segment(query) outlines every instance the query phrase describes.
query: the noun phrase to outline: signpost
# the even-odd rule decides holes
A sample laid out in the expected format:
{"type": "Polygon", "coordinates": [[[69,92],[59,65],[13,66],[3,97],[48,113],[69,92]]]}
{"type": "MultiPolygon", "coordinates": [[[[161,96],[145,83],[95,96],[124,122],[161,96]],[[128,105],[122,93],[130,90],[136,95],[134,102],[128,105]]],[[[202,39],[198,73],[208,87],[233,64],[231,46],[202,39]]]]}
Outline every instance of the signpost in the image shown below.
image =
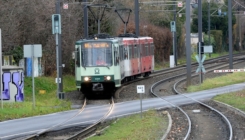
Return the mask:
{"type": "Polygon", "coordinates": [[[176,28],[175,21],[171,21],[170,23],[171,29],[171,31],[173,35],[173,54],[171,57],[170,55],[170,67],[175,67],[175,52],[174,39],[174,32],[176,32],[176,28]],[[172,62],[173,62],[173,64],[171,63],[172,62]],[[174,61],[172,61],[171,60],[172,60],[174,61]]]}
{"type": "Polygon", "coordinates": [[[33,44],[31,45],[24,45],[24,57],[26,58],[30,58],[31,56],[32,60],[32,86],[33,88],[32,87],[33,97],[33,109],[35,109],[35,92],[34,77],[34,57],[42,57],[42,45],[40,44],[33,44]]]}
{"type": "Polygon", "coordinates": [[[53,14],[52,17],[52,33],[56,35],[56,55],[57,59],[56,57],[57,65],[57,80],[56,78],[57,84],[57,96],[58,98],[61,97],[60,92],[60,88],[59,84],[60,85],[59,83],[61,83],[61,78],[59,76],[59,57],[58,50],[59,52],[58,40],[59,42],[58,38],[58,34],[61,34],[61,15],[59,14],[53,14]]]}
{"type": "Polygon", "coordinates": [[[142,94],[145,93],[145,86],[143,85],[137,85],[137,93],[141,94],[140,95],[140,99],[141,113],[141,119],[142,117],[142,94]]]}
{"type": "MultiPolygon", "coordinates": [[[[1,29],[0,30],[0,75],[2,75],[2,40],[1,29]]],[[[0,86],[1,101],[1,107],[3,110],[3,95],[2,88],[3,90],[2,84],[0,86]]],[[[1,84],[2,82],[2,76],[0,78],[0,82],[1,84]]]]}

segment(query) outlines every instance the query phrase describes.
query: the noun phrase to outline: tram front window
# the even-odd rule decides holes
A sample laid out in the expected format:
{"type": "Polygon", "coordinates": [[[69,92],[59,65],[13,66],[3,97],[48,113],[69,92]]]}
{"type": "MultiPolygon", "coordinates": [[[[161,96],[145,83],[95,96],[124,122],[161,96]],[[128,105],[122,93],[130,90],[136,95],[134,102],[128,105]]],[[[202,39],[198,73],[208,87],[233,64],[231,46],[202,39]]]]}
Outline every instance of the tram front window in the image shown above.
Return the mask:
{"type": "Polygon", "coordinates": [[[112,46],[110,42],[87,42],[82,45],[82,50],[83,54],[82,59],[82,63],[84,67],[102,66],[111,66],[112,64],[112,46]]]}

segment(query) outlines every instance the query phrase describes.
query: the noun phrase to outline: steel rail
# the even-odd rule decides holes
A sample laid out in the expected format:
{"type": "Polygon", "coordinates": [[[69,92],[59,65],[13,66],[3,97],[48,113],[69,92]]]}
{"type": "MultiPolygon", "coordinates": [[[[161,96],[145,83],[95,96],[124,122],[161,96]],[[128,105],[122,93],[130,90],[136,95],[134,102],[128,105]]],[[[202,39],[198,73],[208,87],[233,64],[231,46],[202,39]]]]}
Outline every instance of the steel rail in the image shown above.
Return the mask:
{"type": "MultiPolygon", "coordinates": [[[[183,94],[182,94],[179,92],[178,91],[176,87],[182,82],[186,80],[186,78],[184,78],[180,80],[175,83],[173,87],[173,91],[178,94],[183,96],[196,102],[197,102],[205,107],[210,109],[210,110],[214,111],[222,117],[227,124],[227,126],[229,127],[229,131],[230,137],[229,135],[229,140],[232,140],[233,132],[233,130],[230,122],[225,115],[224,115],[219,111],[208,105],[200,101],[193,98],[187,96],[183,94]]],[[[213,72],[214,69],[207,71],[207,73],[213,72]]],[[[194,75],[191,77],[199,76],[197,75],[198,74],[194,75]]]]}
{"type": "MultiPolygon", "coordinates": [[[[161,97],[154,93],[153,89],[158,85],[161,83],[163,83],[163,81],[165,82],[171,79],[173,79],[173,77],[171,77],[166,79],[165,79],[157,82],[152,85],[151,88],[151,93],[155,96],[162,99],[163,100],[167,102],[174,107],[178,108],[186,117],[188,121],[188,130],[186,136],[185,135],[184,140],[187,140],[189,138],[191,131],[191,122],[190,118],[186,112],[181,108],[164,99],[165,98],[161,97]]],[[[182,75],[183,74],[177,76],[177,77],[179,76],[184,76],[182,75]]],[[[176,78],[176,76],[174,77],[175,78],[176,78]]]]}
{"type": "Polygon", "coordinates": [[[85,108],[85,107],[87,103],[87,99],[85,97],[84,103],[81,109],[79,109],[79,111],[71,117],[68,119],[64,121],[50,127],[41,131],[37,132],[37,133],[27,137],[22,140],[28,140],[32,139],[36,137],[38,137],[55,128],[57,128],[63,124],[69,121],[77,116],[82,113],[85,108]]]}
{"type": "MultiPolygon", "coordinates": [[[[151,86],[151,93],[155,96],[164,100],[169,103],[173,106],[176,107],[176,106],[173,104],[164,99],[163,98],[156,95],[153,90],[156,86],[163,83],[164,82],[177,78],[187,75],[185,74],[180,74],[178,75],[177,75],[173,77],[168,78],[163,80],[161,80],[155,83],[151,86]]],[[[189,125],[188,131],[185,137],[185,139],[188,139],[190,135],[191,131],[191,127],[190,126],[191,122],[189,122],[188,121],[189,125]]],[[[215,68],[221,68],[229,66],[227,65],[229,64],[225,64],[225,65],[217,67],[215,68]]],[[[189,116],[179,107],[177,107],[179,109],[182,111],[180,112],[184,112],[182,113],[186,115],[184,116],[189,116]]],[[[239,63],[244,61],[240,61],[238,62],[234,62],[234,64],[239,63]]],[[[195,74],[195,76],[198,76],[198,74],[195,74]]],[[[194,73],[194,71],[191,72],[194,73]]],[[[209,66],[212,67],[214,66],[209,66]]],[[[187,120],[189,121],[189,119],[187,120]]]]}
{"type": "Polygon", "coordinates": [[[93,128],[99,124],[100,123],[104,121],[111,113],[114,108],[114,100],[112,96],[111,98],[111,105],[107,113],[100,119],[93,124],[78,132],[72,136],[64,140],[71,140],[77,138],[82,137],[87,134],[88,131],[91,131],[91,129],[95,130],[93,128]]]}

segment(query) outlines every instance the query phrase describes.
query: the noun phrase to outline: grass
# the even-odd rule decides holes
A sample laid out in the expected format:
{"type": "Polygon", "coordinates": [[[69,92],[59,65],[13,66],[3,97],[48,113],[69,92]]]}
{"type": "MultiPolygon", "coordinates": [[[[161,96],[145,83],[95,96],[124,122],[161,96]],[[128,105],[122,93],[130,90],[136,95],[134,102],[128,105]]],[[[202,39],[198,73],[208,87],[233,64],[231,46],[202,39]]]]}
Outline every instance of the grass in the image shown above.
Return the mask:
{"type": "MultiPolygon", "coordinates": [[[[236,73],[228,74],[224,76],[204,80],[202,84],[201,85],[197,85],[189,86],[187,89],[188,92],[191,92],[203,90],[210,89],[218,87],[240,83],[244,82],[245,80],[245,73],[243,72],[238,72],[236,73]]],[[[234,92],[226,94],[219,95],[213,98],[216,100],[230,105],[241,110],[245,111],[245,90],[241,90],[241,91],[234,92]]]]}
{"type": "Polygon", "coordinates": [[[241,72],[237,72],[237,73],[228,74],[224,76],[213,78],[209,78],[205,79],[203,83],[199,85],[193,85],[188,87],[187,90],[189,92],[191,92],[203,90],[210,89],[218,87],[220,87],[233,84],[240,83],[245,81],[245,73],[241,72]]]}
{"type": "MultiPolygon", "coordinates": [[[[3,105],[3,109],[0,109],[0,121],[19,118],[32,116],[41,115],[57,112],[68,110],[70,110],[71,103],[69,101],[63,100],[59,100],[57,97],[56,93],[57,89],[57,85],[53,77],[37,77],[34,79],[35,83],[35,106],[33,109],[33,103],[32,82],[32,78],[30,77],[25,77],[24,80],[24,102],[16,102],[10,103],[4,102],[3,105]],[[46,92],[45,94],[41,94],[40,95],[39,90],[45,90],[46,92]]],[[[63,77],[63,88],[65,92],[71,91],[75,89],[76,89],[75,84],[74,76],[68,75],[64,76],[63,77]]]]}
{"type": "Polygon", "coordinates": [[[230,105],[243,111],[245,111],[245,90],[241,90],[241,91],[234,92],[226,94],[216,96],[215,98],[214,96],[214,100],[216,100],[222,102],[223,102],[230,105]]]}
{"type": "Polygon", "coordinates": [[[153,139],[161,139],[161,138],[166,130],[168,125],[168,120],[167,115],[163,113],[159,114],[158,112],[151,110],[150,111],[144,112],[143,111],[142,118],[141,118],[140,114],[137,114],[129,116],[122,118],[120,118],[117,122],[110,125],[109,129],[106,129],[100,136],[96,136],[86,139],[89,140],[130,140],[137,140],[142,139],[146,140],[153,139]]]}

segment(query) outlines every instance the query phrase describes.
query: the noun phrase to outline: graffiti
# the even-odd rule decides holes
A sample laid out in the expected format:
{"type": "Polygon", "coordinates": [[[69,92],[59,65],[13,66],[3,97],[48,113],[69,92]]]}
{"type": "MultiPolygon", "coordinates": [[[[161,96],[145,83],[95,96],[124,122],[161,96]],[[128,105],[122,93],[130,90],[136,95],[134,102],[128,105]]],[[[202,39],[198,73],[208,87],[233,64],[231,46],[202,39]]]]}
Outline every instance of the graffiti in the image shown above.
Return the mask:
{"type": "Polygon", "coordinates": [[[9,88],[10,90],[10,85],[9,84],[11,81],[11,74],[9,71],[8,73],[4,73],[2,77],[3,81],[3,90],[2,97],[3,95],[3,100],[10,100],[10,92],[9,88]]]}
{"type": "MultiPolygon", "coordinates": [[[[16,86],[17,91],[15,94],[14,92],[15,101],[18,102],[22,102],[24,99],[23,89],[24,85],[24,77],[23,72],[13,72],[12,75],[12,84],[16,86]]],[[[11,73],[9,72],[4,72],[2,76],[3,82],[2,80],[3,84],[3,90],[2,94],[3,100],[10,100],[11,97],[10,94],[14,94],[12,93],[11,92],[11,87],[10,89],[11,79],[11,73]]]]}
{"type": "Polygon", "coordinates": [[[24,97],[23,91],[24,79],[23,73],[15,72],[12,74],[12,82],[15,86],[16,85],[17,90],[17,94],[15,96],[15,101],[19,102],[23,101],[24,97]]]}

